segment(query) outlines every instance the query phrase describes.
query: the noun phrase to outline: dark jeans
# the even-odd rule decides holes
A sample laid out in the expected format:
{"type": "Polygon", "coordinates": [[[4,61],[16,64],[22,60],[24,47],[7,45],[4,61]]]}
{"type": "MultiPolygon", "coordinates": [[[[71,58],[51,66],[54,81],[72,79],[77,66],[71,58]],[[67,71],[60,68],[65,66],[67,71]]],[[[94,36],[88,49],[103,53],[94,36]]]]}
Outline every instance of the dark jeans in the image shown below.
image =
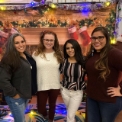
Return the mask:
{"type": "Polygon", "coordinates": [[[114,122],[115,119],[117,115],[121,110],[122,106],[122,97],[117,97],[116,102],[117,103],[114,103],[101,102],[94,100],[88,97],[87,100],[87,112],[88,122],[114,122]]]}
{"type": "Polygon", "coordinates": [[[59,89],[53,89],[49,90],[41,91],[37,92],[37,106],[38,112],[44,116],[44,117],[48,116],[47,114],[46,105],[48,99],[49,107],[49,120],[53,120],[54,118],[55,113],[56,101],[59,94],[60,89],[59,91],[59,89]]]}

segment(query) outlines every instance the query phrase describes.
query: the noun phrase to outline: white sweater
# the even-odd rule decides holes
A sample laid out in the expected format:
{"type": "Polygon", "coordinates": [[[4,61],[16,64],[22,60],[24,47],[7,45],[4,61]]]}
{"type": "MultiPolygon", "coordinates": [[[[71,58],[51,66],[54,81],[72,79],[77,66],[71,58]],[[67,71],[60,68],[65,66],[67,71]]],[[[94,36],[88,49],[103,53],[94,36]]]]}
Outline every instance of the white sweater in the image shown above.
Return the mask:
{"type": "Polygon", "coordinates": [[[50,53],[45,53],[46,59],[39,55],[37,56],[36,57],[33,53],[33,58],[35,59],[37,66],[37,79],[38,91],[46,90],[55,89],[60,89],[60,75],[59,68],[59,64],[55,56],[54,57],[54,52],[50,53]]]}

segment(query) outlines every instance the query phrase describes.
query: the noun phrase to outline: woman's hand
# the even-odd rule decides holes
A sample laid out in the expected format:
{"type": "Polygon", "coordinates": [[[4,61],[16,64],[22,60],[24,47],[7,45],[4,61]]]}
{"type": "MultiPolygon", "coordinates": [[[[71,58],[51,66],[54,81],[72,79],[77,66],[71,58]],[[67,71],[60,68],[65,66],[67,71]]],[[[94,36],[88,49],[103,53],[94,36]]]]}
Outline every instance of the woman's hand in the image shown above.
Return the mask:
{"type": "Polygon", "coordinates": [[[16,99],[20,98],[19,94],[17,94],[12,98],[16,99]]]}
{"type": "Polygon", "coordinates": [[[122,96],[122,94],[120,92],[121,87],[118,85],[118,87],[108,87],[107,94],[108,95],[111,97],[120,96],[122,96]]]}

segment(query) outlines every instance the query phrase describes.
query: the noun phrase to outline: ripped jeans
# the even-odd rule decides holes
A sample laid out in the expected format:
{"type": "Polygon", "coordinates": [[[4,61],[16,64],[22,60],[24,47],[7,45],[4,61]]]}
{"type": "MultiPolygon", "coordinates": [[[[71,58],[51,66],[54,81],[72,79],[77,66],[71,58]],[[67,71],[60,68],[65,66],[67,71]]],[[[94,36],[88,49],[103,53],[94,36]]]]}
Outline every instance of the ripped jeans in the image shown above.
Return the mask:
{"type": "Polygon", "coordinates": [[[27,99],[21,98],[15,99],[11,97],[7,96],[6,95],[5,99],[11,111],[14,118],[14,122],[25,122],[25,110],[29,100],[27,99]]]}

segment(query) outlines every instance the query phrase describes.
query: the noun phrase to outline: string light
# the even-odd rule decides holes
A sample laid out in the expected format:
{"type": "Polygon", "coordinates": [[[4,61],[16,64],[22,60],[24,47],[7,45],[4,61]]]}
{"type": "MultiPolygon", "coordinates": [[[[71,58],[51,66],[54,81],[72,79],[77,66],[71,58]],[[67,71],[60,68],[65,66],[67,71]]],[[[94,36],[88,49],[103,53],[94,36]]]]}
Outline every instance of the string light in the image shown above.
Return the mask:
{"type": "Polygon", "coordinates": [[[54,9],[58,7],[54,4],[52,3],[51,2],[50,7],[54,9]]]}
{"type": "Polygon", "coordinates": [[[113,38],[111,38],[111,44],[116,44],[116,40],[113,36],[113,38]]]}
{"type": "Polygon", "coordinates": [[[1,10],[6,10],[6,7],[5,6],[1,6],[0,9],[1,10]]]}
{"type": "Polygon", "coordinates": [[[16,6],[16,10],[23,10],[24,8],[28,8],[42,6],[47,5],[51,7],[52,8],[60,8],[66,10],[79,10],[77,11],[81,10],[86,11],[98,9],[102,7],[108,7],[112,2],[113,4],[112,0],[110,3],[109,1],[104,3],[99,2],[97,3],[92,4],[88,3],[83,4],[85,3],[77,4],[57,4],[57,5],[53,3],[45,3],[45,0],[41,0],[41,2],[37,2],[33,1],[31,3],[23,5],[18,5],[11,6],[13,5],[7,5],[7,9],[3,9],[6,10],[14,10],[14,7],[16,6]]]}
{"type": "Polygon", "coordinates": [[[105,6],[107,7],[110,6],[111,3],[109,2],[105,2],[105,6]]]}

